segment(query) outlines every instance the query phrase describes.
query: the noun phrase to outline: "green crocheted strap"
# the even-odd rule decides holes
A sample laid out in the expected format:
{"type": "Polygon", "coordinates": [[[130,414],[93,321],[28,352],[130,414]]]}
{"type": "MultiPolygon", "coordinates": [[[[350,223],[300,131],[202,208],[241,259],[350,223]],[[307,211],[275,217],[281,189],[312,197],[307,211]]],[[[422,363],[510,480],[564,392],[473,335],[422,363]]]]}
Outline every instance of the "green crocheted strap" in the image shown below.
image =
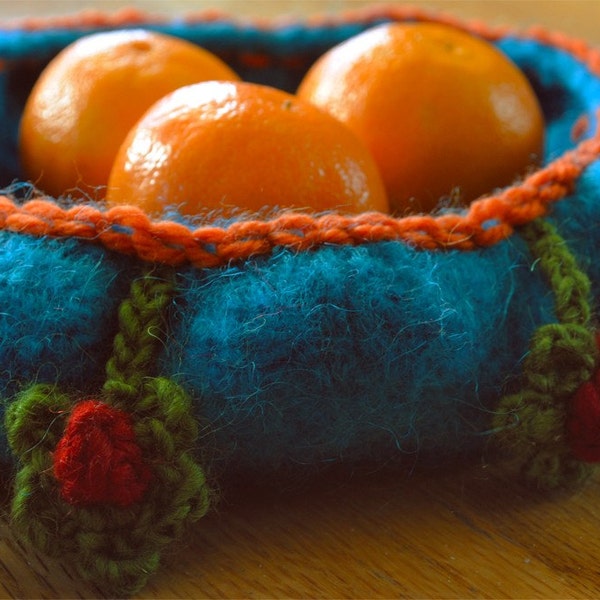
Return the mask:
{"type": "Polygon", "coordinates": [[[557,322],[545,325],[536,330],[530,341],[529,351],[524,360],[521,388],[519,392],[506,396],[500,401],[494,420],[494,429],[500,443],[509,450],[513,467],[519,470],[527,481],[540,488],[549,489],[576,484],[589,477],[591,466],[573,457],[566,435],[566,425],[571,398],[583,383],[590,379],[597,365],[598,351],[595,334],[591,325],[590,282],[585,273],[581,271],[566,242],[553,225],[544,220],[537,220],[524,227],[520,232],[528,244],[536,266],[541,269],[553,292],[557,322]]]}
{"type": "Polygon", "coordinates": [[[135,402],[143,388],[143,381],[152,369],[156,353],[165,337],[166,325],[164,321],[164,313],[174,294],[174,285],[171,277],[162,277],[159,272],[150,272],[132,282],[129,297],[122,302],[118,310],[119,330],[115,337],[113,345],[113,353],[106,365],[106,379],[103,389],[106,395],[113,397],[114,402],[135,402]]]}
{"type": "Polygon", "coordinates": [[[131,295],[122,303],[118,315],[120,328],[114,342],[114,352],[107,365],[107,379],[99,398],[76,398],[51,384],[35,383],[20,393],[8,407],[5,420],[9,444],[22,465],[16,477],[11,517],[16,529],[33,545],[47,554],[67,557],[83,576],[111,595],[119,597],[136,593],[157,568],[163,548],[183,533],[190,523],[207,513],[211,502],[211,492],[204,472],[193,455],[199,433],[190,398],[183,389],[170,379],[154,375],[153,368],[165,329],[164,312],[173,298],[174,284],[155,273],[149,273],[131,283],[131,295]]]}

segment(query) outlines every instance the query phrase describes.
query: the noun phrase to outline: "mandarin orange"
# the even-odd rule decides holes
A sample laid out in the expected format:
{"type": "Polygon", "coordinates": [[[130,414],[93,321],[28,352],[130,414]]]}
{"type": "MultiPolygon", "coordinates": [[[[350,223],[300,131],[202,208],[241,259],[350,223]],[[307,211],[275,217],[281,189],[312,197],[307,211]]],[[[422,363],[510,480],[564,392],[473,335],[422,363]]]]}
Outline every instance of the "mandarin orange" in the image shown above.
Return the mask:
{"type": "Polygon", "coordinates": [[[217,79],[234,80],[240,79],[226,64],[213,54],[187,41],[147,30],[130,29],[98,33],[85,36],[64,49],[50,62],[33,87],[22,116],[19,139],[22,166],[26,175],[45,192],[56,196],[75,191],[101,198],[117,150],[129,130],[150,105],[161,97],[179,87],[200,81],[217,79]]]}
{"type": "Polygon", "coordinates": [[[457,197],[464,203],[500,187],[510,184],[541,159],[544,140],[544,118],[538,101],[530,84],[520,69],[489,42],[451,26],[434,23],[396,23],[377,26],[342,43],[321,56],[309,70],[296,92],[299,97],[327,111],[349,127],[363,140],[374,156],[383,176],[391,208],[397,213],[432,211],[444,197],[457,197]]]}
{"type": "Polygon", "coordinates": [[[286,92],[267,86],[244,82],[205,82],[180,88],[164,97],[149,109],[125,139],[117,155],[109,180],[106,198],[108,205],[134,204],[153,214],[159,214],[167,207],[177,207],[182,214],[193,215],[213,210],[227,216],[242,211],[259,212],[266,207],[272,209],[291,208],[315,211],[337,210],[354,213],[372,210],[387,211],[388,205],[381,177],[370,153],[351,131],[330,115],[286,92]]]}

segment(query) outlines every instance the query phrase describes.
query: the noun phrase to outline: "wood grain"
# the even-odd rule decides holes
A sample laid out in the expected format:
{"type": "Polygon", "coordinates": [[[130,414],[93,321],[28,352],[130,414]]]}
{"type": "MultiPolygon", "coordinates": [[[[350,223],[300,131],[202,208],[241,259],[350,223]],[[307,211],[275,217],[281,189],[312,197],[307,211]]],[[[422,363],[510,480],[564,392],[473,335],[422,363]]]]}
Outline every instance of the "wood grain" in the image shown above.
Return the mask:
{"type": "MultiPolygon", "coordinates": [[[[231,493],[213,514],[197,524],[182,543],[170,548],[163,565],[139,598],[600,598],[600,507],[600,477],[572,494],[536,494],[492,466],[477,463],[410,474],[390,471],[352,477],[333,474],[317,480],[306,490],[285,493],[255,488],[231,493]]],[[[9,484],[5,482],[0,511],[0,598],[103,598],[103,593],[78,581],[66,561],[51,561],[18,542],[7,522],[9,484]]],[[[600,1],[463,1],[412,2],[412,3],[498,24],[525,26],[536,23],[600,44],[600,1]]],[[[212,5],[243,15],[305,14],[340,10],[372,3],[337,0],[195,2],[175,0],[148,0],[128,3],[159,12],[180,12],[212,5]]],[[[110,9],[123,5],[121,0],[90,1],[80,0],[48,1],[0,2],[0,18],[68,12],[91,6],[110,9]]]]}
{"type": "MultiPolygon", "coordinates": [[[[600,580],[597,558],[600,552],[598,496],[600,481],[597,477],[573,494],[539,494],[524,488],[490,466],[476,464],[450,470],[431,470],[416,474],[389,472],[354,477],[330,476],[297,493],[246,490],[242,497],[230,498],[218,511],[197,524],[183,543],[170,549],[162,567],[139,598],[554,598],[592,598],[600,596],[600,580]]],[[[17,542],[4,519],[0,524],[0,598],[104,598],[103,591],[86,586],[75,578],[67,564],[48,560],[17,542]]]]}

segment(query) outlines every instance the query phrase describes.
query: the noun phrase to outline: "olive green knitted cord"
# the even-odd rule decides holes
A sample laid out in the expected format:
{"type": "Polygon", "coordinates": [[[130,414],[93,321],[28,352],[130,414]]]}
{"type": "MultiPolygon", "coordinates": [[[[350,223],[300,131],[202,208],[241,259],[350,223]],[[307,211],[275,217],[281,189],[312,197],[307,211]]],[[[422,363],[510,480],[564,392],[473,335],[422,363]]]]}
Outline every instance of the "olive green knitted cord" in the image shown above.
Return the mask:
{"type": "Polygon", "coordinates": [[[154,376],[154,364],[166,330],[165,312],[175,293],[171,277],[161,277],[157,271],[151,271],[132,282],[129,296],[118,309],[119,331],[114,339],[113,354],[106,366],[107,379],[98,398],[72,398],[52,384],[36,383],[24,389],[8,407],[6,417],[7,436],[12,450],[22,464],[15,481],[12,515],[14,526],[27,540],[45,553],[69,559],[82,576],[98,585],[103,591],[118,597],[132,594],[141,588],[158,565],[162,549],[175,538],[182,536],[190,523],[204,515],[210,506],[211,493],[203,470],[197,463],[192,451],[197,447],[198,429],[191,400],[182,388],[169,378],[154,376]],[[94,438],[102,440],[99,448],[109,460],[116,460],[115,469],[122,469],[125,461],[148,478],[148,483],[139,486],[139,495],[122,505],[110,498],[126,498],[131,486],[119,487],[119,479],[111,480],[112,463],[104,470],[88,463],[86,449],[94,438]],[[84,495],[90,480],[95,481],[108,476],[107,484],[94,483],[94,493],[102,495],[90,498],[84,495]],[[61,445],[64,458],[57,468],[55,460],[61,445]],[[124,442],[123,428],[131,427],[131,438],[124,442]],[[71,461],[76,468],[67,470],[71,461]],[[59,475],[66,470],[68,478],[59,475]]]}
{"type": "Polygon", "coordinates": [[[579,268],[565,241],[548,221],[537,220],[524,227],[520,232],[528,244],[535,261],[533,267],[541,269],[549,284],[555,298],[555,312],[558,322],[545,325],[536,330],[532,337],[528,354],[524,360],[521,391],[501,399],[493,425],[500,443],[510,451],[513,464],[529,482],[540,488],[548,489],[575,484],[588,476],[591,467],[573,458],[566,440],[565,429],[569,400],[583,382],[587,381],[593,372],[599,355],[591,322],[590,287],[589,279],[579,268]]]}
{"type": "Polygon", "coordinates": [[[118,310],[119,330],[114,339],[113,354],[106,364],[107,378],[103,387],[105,392],[118,397],[124,400],[137,397],[141,389],[143,378],[147,376],[155,355],[157,348],[161,343],[162,317],[173,295],[173,284],[169,278],[162,278],[157,274],[152,273],[132,281],[129,297],[122,302],[118,310]]]}

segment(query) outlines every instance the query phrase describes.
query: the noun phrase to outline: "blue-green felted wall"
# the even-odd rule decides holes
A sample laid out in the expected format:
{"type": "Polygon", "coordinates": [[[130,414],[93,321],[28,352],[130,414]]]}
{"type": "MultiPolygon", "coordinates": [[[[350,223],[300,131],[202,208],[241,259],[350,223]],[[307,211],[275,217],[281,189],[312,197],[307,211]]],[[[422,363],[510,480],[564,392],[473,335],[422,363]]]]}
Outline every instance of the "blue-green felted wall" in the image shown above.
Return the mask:
{"type": "MultiPolygon", "coordinates": [[[[217,436],[217,458],[234,467],[269,469],[285,465],[396,456],[423,451],[426,455],[479,442],[506,374],[515,370],[533,327],[552,318],[552,306],[542,280],[530,271],[527,253],[517,238],[484,252],[436,254],[415,251],[397,243],[331,248],[298,255],[284,250],[270,258],[250,261],[241,266],[205,272],[183,270],[180,277],[181,294],[172,313],[172,324],[163,359],[163,372],[180,380],[196,399],[198,415],[208,419],[217,436]]],[[[0,254],[2,391],[8,394],[30,380],[50,381],[92,392],[100,380],[114,330],[116,305],[124,294],[120,261],[96,248],[75,242],[51,241],[4,233],[0,254]]]]}
{"type": "MultiPolygon", "coordinates": [[[[93,390],[102,383],[105,362],[110,352],[116,327],[114,315],[118,305],[128,290],[130,275],[126,262],[119,256],[117,260],[99,248],[74,241],[36,239],[0,231],[0,397],[6,400],[20,390],[28,381],[59,382],[68,388],[93,390]]],[[[5,457],[7,452],[6,441],[2,434],[0,444],[0,457],[5,457]]],[[[4,415],[5,402],[0,401],[0,418],[4,415]]]]}
{"type": "Polygon", "coordinates": [[[284,250],[268,261],[249,261],[242,267],[211,274],[199,281],[192,273],[184,273],[186,290],[173,317],[173,336],[182,343],[170,344],[165,367],[201,400],[202,412],[215,429],[222,460],[259,472],[269,472],[279,466],[326,464],[331,461],[384,460],[403,457],[413,461],[421,451],[430,460],[437,452],[457,452],[480,443],[506,374],[515,371],[534,326],[552,318],[551,299],[544,296],[544,283],[530,271],[524,246],[515,239],[486,252],[435,255],[412,250],[398,243],[327,249],[299,255],[284,250]]]}

